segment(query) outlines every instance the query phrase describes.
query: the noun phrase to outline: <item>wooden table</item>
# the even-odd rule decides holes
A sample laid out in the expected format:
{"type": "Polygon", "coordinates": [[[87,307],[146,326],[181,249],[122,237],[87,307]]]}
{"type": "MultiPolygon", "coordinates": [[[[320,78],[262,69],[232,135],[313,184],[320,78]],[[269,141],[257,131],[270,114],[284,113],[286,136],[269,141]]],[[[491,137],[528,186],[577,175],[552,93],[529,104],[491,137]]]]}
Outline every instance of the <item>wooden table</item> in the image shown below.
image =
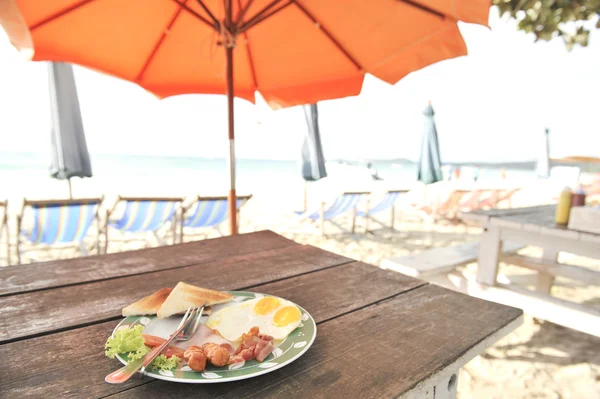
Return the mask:
{"type": "Polygon", "coordinates": [[[600,235],[592,233],[576,231],[554,223],[555,205],[523,208],[503,209],[470,212],[462,215],[463,219],[480,223],[484,228],[480,247],[477,276],[477,282],[484,285],[508,288],[518,295],[500,302],[526,308],[527,312],[562,325],[600,336],[600,313],[584,306],[550,297],[551,289],[556,275],[593,284],[600,284],[600,273],[587,268],[559,263],[558,256],[561,251],[600,259],[600,235]],[[536,275],[535,293],[528,295],[536,302],[533,303],[522,295],[531,293],[498,282],[498,272],[499,256],[504,240],[543,248],[543,254],[541,259],[518,255],[504,257],[504,262],[534,270],[536,275]]]}
{"type": "Polygon", "coordinates": [[[9,397],[156,397],[182,398],[187,397],[376,397],[451,398],[455,396],[457,372],[460,367],[522,322],[521,310],[473,298],[396,273],[387,271],[309,246],[301,245],[268,231],[149,249],[0,269],[0,355],[4,362],[0,384],[0,396],[9,397]],[[220,290],[252,290],[284,297],[300,304],[312,314],[318,325],[317,340],[305,355],[291,364],[264,376],[232,383],[193,385],[170,383],[139,376],[122,385],[111,385],[104,382],[104,376],[119,367],[119,363],[104,356],[104,343],[120,319],[121,308],[161,287],[174,286],[179,280],[220,290]]]}

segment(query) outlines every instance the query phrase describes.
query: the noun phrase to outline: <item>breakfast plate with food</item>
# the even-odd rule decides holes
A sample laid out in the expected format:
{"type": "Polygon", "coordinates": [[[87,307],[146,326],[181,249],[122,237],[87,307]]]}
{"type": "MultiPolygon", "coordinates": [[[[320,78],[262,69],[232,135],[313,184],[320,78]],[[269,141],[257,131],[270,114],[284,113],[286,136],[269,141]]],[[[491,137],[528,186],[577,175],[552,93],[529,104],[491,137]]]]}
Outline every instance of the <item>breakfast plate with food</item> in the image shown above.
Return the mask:
{"type": "Polygon", "coordinates": [[[181,282],[173,288],[164,288],[124,308],[122,312],[125,318],[117,326],[107,341],[105,351],[106,355],[130,366],[156,356],[147,366],[139,372],[154,378],[181,383],[214,383],[240,380],[265,374],[283,367],[302,356],[314,342],[316,335],[316,324],[310,314],[300,306],[286,299],[262,293],[235,291],[224,292],[203,288],[181,282]],[[197,312],[193,332],[184,338],[181,334],[168,344],[164,345],[181,324],[193,307],[197,312]]]}

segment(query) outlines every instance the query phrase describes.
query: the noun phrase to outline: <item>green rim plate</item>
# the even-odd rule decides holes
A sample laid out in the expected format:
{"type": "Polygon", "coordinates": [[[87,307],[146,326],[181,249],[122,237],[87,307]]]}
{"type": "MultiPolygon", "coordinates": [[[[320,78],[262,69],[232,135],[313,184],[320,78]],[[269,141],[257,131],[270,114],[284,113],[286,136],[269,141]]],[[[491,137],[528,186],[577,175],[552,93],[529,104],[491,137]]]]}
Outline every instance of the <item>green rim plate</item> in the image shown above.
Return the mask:
{"type": "MultiPolygon", "coordinates": [[[[241,380],[258,376],[274,371],[283,367],[297,359],[305,353],[313,343],[316,337],[316,323],[310,314],[300,306],[296,305],[301,311],[302,315],[301,324],[285,338],[275,350],[261,363],[253,360],[218,368],[209,365],[204,372],[195,372],[181,362],[177,369],[165,371],[146,371],[142,374],[158,379],[182,383],[216,383],[241,380]]],[[[124,319],[119,323],[113,332],[123,328],[128,328],[133,325],[140,324],[146,327],[157,317],[154,316],[132,316],[124,319]]],[[[241,302],[252,299],[265,296],[265,294],[240,291],[229,291],[234,297],[233,302],[241,302]]],[[[126,353],[116,356],[125,365],[128,360],[126,353]]]]}

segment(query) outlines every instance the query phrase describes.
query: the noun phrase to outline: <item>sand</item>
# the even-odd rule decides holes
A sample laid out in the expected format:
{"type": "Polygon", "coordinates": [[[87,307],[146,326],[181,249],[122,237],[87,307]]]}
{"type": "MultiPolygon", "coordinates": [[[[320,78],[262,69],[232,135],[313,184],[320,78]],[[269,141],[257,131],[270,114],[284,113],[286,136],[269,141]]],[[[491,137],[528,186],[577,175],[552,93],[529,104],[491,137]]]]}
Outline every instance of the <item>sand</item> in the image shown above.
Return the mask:
{"type": "MultiPolygon", "coordinates": [[[[527,316],[523,325],[470,362],[460,371],[458,383],[458,398],[578,398],[591,399],[600,398],[600,339],[589,335],[547,322],[539,321],[527,316]]],[[[385,258],[478,239],[481,229],[473,226],[438,224],[433,226],[419,221],[409,214],[398,214],[396,220],[397,231],[381,230],[373,234],[365,234],[363,225],[359,224],[354,235],[331,228],[328,236],[322,238],[316,228],[306,223],[301,223],[291,210],[301,205],[301,200],[293,204],[283,204],[271,197],[256,196],[242,211],[241,232],[270,229],[298,242],[311,245],[377,266],[385,258]]],[[[553,289],[553,295],[600,309],[600,287],[559,278],[553,289]]],[[[25,261],[29,262],[80,256],[80,251],[71,248],[58,251],[34,251],[27,254],[25,261]]],[[[111,242],[110,252],[115,252],[159,245],[154,238],[148,236],[148,240],[126,242],[121,240],[111,242]]],[[[531,283],[532,274],[514,266],[502,265],[501,272],[508,275],[518,275],[524,287],[531,283]]],[[[600,260],[596,260],[564,254],[560,261],[583,265],[600,270],[600,260]]],[[[220,236],[215,230],[204,235],[188,236],[185,241],[220,236]]],[[[539,248],[528,247],[523,252],[534,256],[539,255],[539,248]]],[[[0,265],[4,260],[4,244],[0,242],[0,265]]],[[[349,220],[342,220],[340,224],[349,224],[349,220]]],[[[474,265],[466,265],[467,269],[475,269],[474,265]]],[[[124,238],[112,233],[112,238],[124,238]]]]}

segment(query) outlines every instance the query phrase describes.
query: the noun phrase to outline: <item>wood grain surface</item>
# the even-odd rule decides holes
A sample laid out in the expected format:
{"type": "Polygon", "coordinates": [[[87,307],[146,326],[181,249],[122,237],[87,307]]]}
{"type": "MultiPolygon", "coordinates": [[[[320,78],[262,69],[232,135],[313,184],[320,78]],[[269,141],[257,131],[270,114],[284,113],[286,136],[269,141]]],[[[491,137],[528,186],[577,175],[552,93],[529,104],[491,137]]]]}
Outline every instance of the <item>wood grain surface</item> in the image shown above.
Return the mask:
{"type": "Polygon", "coordinates": [[[0,268],[0,296],[17,293],[126,276],[183,267],[223,258],[248,254],[267,250],[299,245],[294,242],[270,231],[263,231],[247,234],[174,245],[105,255],[99,255],[63,260],[0,268]]]}
{"type": "MultiPolygon", "coordinates": [[[[149,382],[148,378],[136,378],[124,385],[110,385],[103,382],[104,377],[119,366],[119,362],[105,357],[103,353],[104,343],[118,322],[112,321],[78,329],[15,342],[0,346],[0,356],[5,357],[17,352],[24,359],[36,359],[35,362],[21,362],[14,365],[3,377],[0,383],[0,391],[34,397],[43,392],[53,397],[69,393],[75,396],[87,393],[94,397],[111,394],[130,387],[149,382]]],[[[383,273],[387,277],[382,281],[378,276],[382,274],[377,268],[358,262],[354,262],[343,266],[327,269],[256,287],[254,291],[266,293],[286,298],[302,305],[315,319],[318,323],[331,319],[426,284],[427,283],[391,272],[383,273]],[[354,295],[347,295],[351,290],[354,295]]]]}
{"type": "Polygon", "coordinates": [[[235,382],[231,384],[215,384],[196,386],[183,384],[175,388],[170,382],[155,381],[121,393],[115,398],[131,398],[136,397],[153,398],[168,397],[173,399],[193,397],[222,398],[256,397],[267,398],[300,397],[339,398],[369,398],[396,397],[406,392],[456,359],[473,345],[522,315],[520,310],[472,298],[432,285],[426,285],[365,308],[319,324],[317,339],[309,351],[295,362],[266,376],[235,382]]]}
{"type": "Polygon", "coordinates": [[[100,281],[74,286],[70,286],[36,292],[0,297],[0,342],[10,341],[60,330],[118,318],[122,308],[164,287],[173,287],[180,281],[220,290],[226,290],[247,288],[272,281],[350,262],[352,260],[309,246],[295,245],[290,247],[252,253],[182,268],[100,281]]]}
{"type": "Polygon", "coordinates": [[[0,397],[199,397],[387,397],[400,395],[447,366],[480,342],[520,317],[521,311],[455,293],[397,273],[384,270],[312,247],[297,244],[269,232],[251,234],[175,246],[27,266],[11,275],[2,269],[0,287],[5,295],[0,298],[0,356],[8,361],[0,379],[0,397]],[[284,368],[256,378],[231,383],[200,385],[175,384],[137,376],[126,384],[110,386],[103,377],[120,366],[120,362],[104,357],[104,343],[119,321],[121,308],[160,288],[171,286],[182,280],[205,287],[224,290],[249,290],[281,296],[298,303],[310,312],[319,325],[315,344],[304,356],[284,368]],[[35,282],[38,273],[43,281],[35,282]]]}

